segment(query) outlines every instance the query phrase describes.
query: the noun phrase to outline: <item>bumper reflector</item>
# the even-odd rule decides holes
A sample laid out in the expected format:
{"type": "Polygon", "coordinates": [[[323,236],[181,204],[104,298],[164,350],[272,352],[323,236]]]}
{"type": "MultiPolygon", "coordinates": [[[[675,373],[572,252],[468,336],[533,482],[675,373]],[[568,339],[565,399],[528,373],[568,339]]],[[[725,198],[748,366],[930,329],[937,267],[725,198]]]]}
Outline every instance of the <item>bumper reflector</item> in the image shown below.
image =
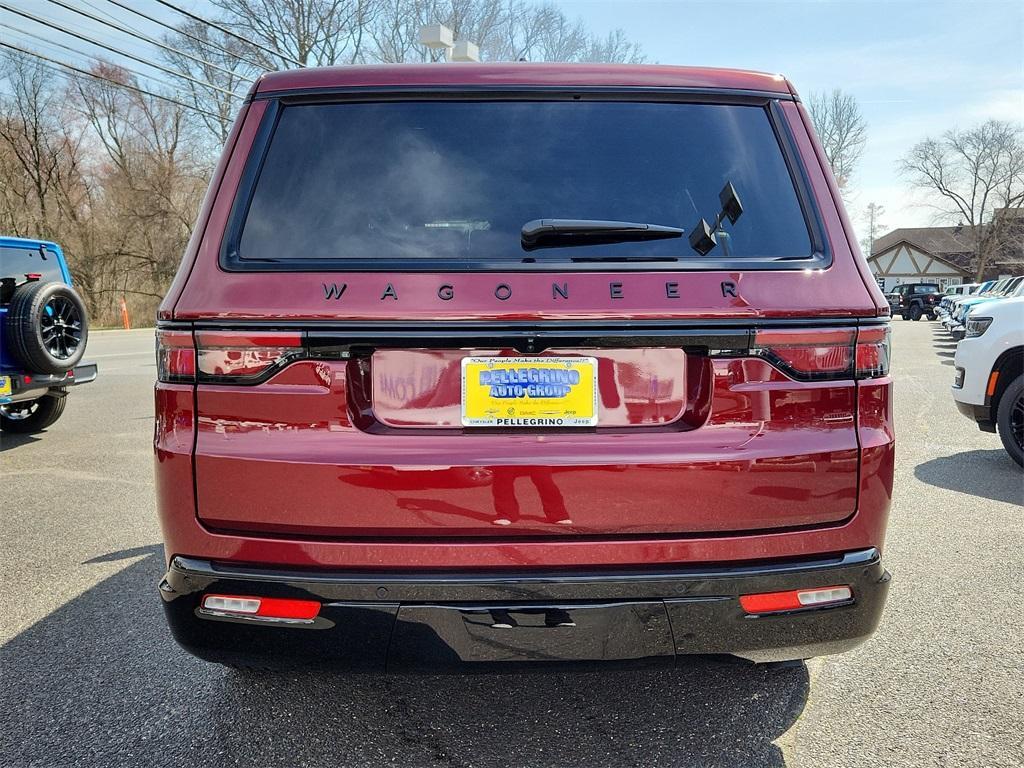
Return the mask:
{"type": "MultiPolygon", "coordinates": [[[[991,372],[986,389],[986,395],[991,398],[995,393],[1000,373],[1001,372],[997,370],[991,372]]],[[[957,369],[960,380],[961,387],[963,382],[963,376],[959,374],[964,369],[957,369]]]]}
{"type": "Polygon", "coordinates": [[[747,614],[759,614],[794,610],[812,607],[819,607],[852,600],[852,592],[849,586],[832,586],[814,589],[744,595],[739,598],[741,606],[747,614]]]}
{"type": "Polygon", "coordinates": [[[212,594],[205,596],[202,602],[203,610],[242,616],[283,619],[312,620],[319,614],[320,606],[319,601],[243,596],[219,595],[212,594]]]}

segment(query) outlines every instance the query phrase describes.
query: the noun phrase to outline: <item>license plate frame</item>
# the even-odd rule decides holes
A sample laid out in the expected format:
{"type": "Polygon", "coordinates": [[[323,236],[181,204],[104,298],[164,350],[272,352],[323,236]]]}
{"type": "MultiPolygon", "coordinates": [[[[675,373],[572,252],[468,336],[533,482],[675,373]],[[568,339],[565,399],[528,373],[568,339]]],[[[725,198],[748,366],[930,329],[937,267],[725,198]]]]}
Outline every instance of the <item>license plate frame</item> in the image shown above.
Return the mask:
{"type": "Polygon", "coordinates": [[[599,401],[598,362],[596,358],[583,356],[531,357],[468,356],[461,360],[461,422],[464,427],[510,429],[595,427],[599,419],[599,401]]]}

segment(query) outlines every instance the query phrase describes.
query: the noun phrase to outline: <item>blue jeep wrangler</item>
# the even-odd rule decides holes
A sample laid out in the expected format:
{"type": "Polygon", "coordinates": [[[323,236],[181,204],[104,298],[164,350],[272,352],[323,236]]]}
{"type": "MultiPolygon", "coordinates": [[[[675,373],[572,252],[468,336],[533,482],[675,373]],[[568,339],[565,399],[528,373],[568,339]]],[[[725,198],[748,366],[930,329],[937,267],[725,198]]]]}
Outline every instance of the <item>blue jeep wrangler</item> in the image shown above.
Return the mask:
{"type": "Polygon", "coordinates": [[[85,306],[73,287],[62,250],[57,244],[45,241],[0,237],[0,431],[30,433],[40,431],[53,424],[63,412],[68,388],[93,381],[97,374],[97,365],[81,362],[87,344],[88,328],[85,306]]]}

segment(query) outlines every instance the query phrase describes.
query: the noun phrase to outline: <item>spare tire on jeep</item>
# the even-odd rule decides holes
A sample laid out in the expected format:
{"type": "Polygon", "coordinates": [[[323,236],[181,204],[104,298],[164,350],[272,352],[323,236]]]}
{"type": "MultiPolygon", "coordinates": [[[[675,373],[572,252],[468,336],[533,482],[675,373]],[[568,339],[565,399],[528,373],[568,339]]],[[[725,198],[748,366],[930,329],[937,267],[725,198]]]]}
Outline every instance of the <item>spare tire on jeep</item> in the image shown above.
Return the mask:
{"type": "Polygon", "coordinates": [[[88,332],[85,306],[75,291],[68,285],[58,282],[26,282],[16,289],[9,304],[4,331],[4,342],[7,349],[28,371],[47,374],[61,374],[73,368],[81,359],[85,350],[88,332]]]}

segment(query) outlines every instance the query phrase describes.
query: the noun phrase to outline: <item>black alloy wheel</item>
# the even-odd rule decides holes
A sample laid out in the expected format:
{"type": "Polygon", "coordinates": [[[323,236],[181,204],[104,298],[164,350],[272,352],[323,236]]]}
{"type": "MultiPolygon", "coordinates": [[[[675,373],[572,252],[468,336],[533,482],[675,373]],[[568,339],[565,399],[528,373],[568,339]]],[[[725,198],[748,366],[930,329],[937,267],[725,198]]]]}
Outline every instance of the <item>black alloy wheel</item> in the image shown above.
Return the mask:
{"type": "Polygon", "coordinates": [[[67,296],[57,295],[45,303],[40,320],[43,343],[47,350],[55,359],[63,361],[73,358],[82,342],[83,336],[84,319],[78,307],[67,296]]]}

